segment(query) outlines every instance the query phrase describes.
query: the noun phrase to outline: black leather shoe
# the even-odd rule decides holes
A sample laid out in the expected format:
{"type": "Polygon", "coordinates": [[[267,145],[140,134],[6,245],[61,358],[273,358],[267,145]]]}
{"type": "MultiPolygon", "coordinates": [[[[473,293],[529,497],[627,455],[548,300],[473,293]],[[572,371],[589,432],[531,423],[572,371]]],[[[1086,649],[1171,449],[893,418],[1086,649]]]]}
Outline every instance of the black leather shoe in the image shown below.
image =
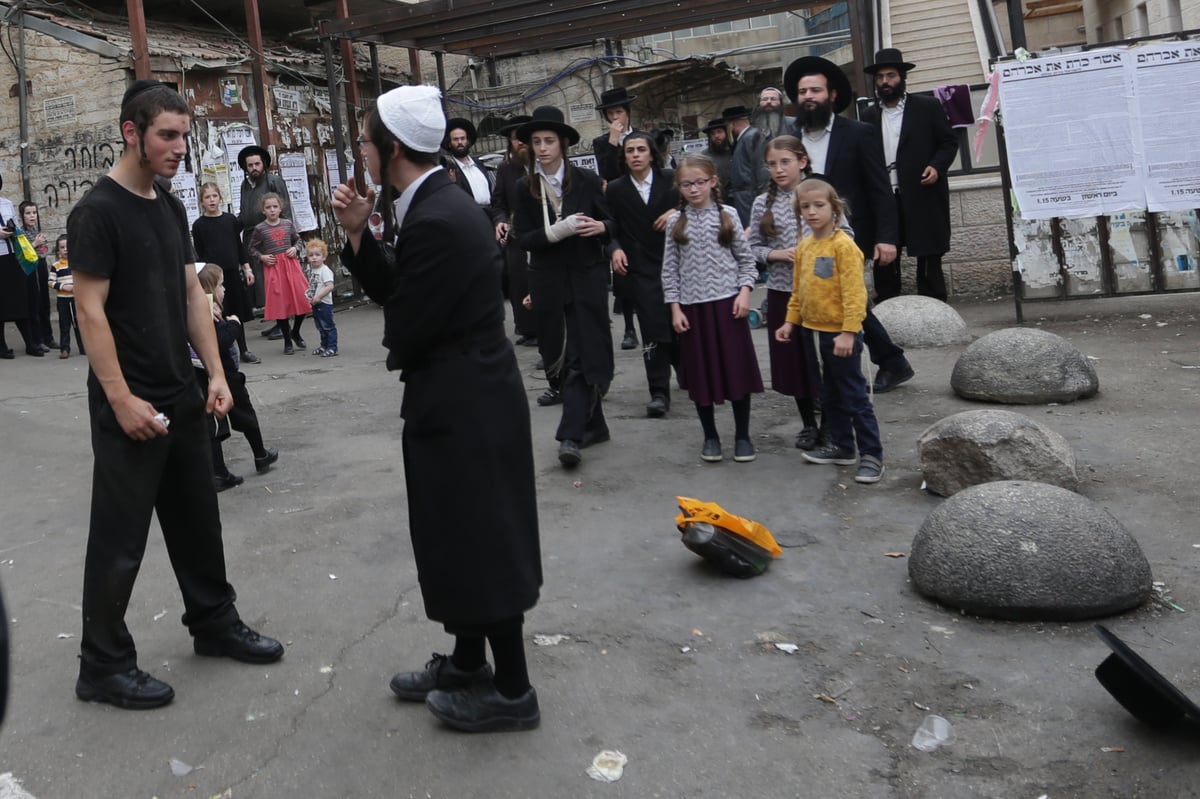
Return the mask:
{"type": "Polygon", "coordinates": [[[476,683],[491,683],[493,675],[491,666],[486,663],[481,667],[473,671],[463,671],[454,665],[450,656],[434,653],[422,671],[404,672],[397,673],[390,681],[390,688],[399,698],[408,701],[424,701],[429,693],[434,690],[449,691],[465,689],[476,683]]]}
{"type": "Polygon", "coordinates": [[[269,470],[272,465],[278,460],[279,454],[277,449],[273,448],[268,448],[264,456],[254,458],[255,468],[258,473],[263,473],[269,470]]]}
{"type": "Polygon", "coordinates": [[[35,357],[43,357],[45,353],[43,351],[40,345],[28,346],[25,351],[27,355],[35,357]]]}
{"type": "Polygon", "coordinates": [[[246,352],[241,354],[240,359],[243,362],[253,364],[257,364],[261,363],[261,359],[252,352],[248,350],[246,352]]]}
{"type": "Polygon", "coordinates": [[[608,442],[611,438],[609,430],[606,426],[604,429],[597,431],[589,431],[585,430],[579,444],[580,449],[589,447],[601,443],[608,442]]]}
{"type": "Polygon", "coordinates": [[[239,486],[244,483],[244,478],[240,476],[228,473],[226,475],[214,477],[214,486],[217,493],[239,486]]]}
{"type": "Polygon", "coordinates": [[[284,654],[284,647],[279,641],[263,636],[247,627],[243,622],[238,621],[218,633],[195,636],[193,640],[195,654],[203,656],[226,657],[245,663],[260,664],[272,663],[279,660],[284,654]]]}
{"type": "Polygon", "coordinates": [[[51,347],[43,343],[38,346],[43,356],[51,351],[51,347]]]}
{"type": "Polygon", "coordinates": [[[547,388],[543,394],[538,397],[537,402],[538,405],[544,407],[563,403],[562,397],[559,390],[552,388],[547,388]]]}
{"type": "Polygon", "coordinates": [[[304,339],[298,335],[293,334],[293,342],[295,346],[302,349],[306,348],[306,343],[304,339]]]}
{"type": "Polygon", "coordinates": [[[626,331],[621,343],[621,349],[626,350],[636,349],[639,345],[638,338],[634,330],[631,329],[626,331]]]}
{"type": "Polygon", "coordinates": [[[42,343],[48,350],[52,350],[59,349],[59,344],[52,338],[51,338],[42,343]]]}
{"type": "Polygon", "coordinates": [[[655,395],[652,399],[646,406],[646,411],[648,416],[654,418],[659,418],[665,416],[669,409],[669,403],[665,397],[660,395],[655,395]]]}
{"type": "Polygon", "coordinates": [[[804,427],[797,436],[795,447],[802,450],[812,450],[817,446],[819,435],[819,430],[815,427],[804,427]]]}
{"type": "Polygon", "coordinates": [[[271,341],[279,340],[283,338],[282,332],[276,327],[273,327],[261,332],[261,335],[271,341]]]}
{"type": "Polygon", "coordinates": [[[913,378],[915,373],[910,364],[906,360],[896,370],[880,369],[873,383],[873,392],[878,393],[886,393],[892,391],[901,384],[913,378]]]}
{"type": "Polygon", "coordinates": [[[515,344],[519,346],[537,346],[537,338],[535,335],[523,334],[516,338],[515,344]]]}
{"type": "Polygon", "coordinates": [[[287,344],[284,348],[284,355],[293,355],[295,352],[294,346],[291,344],[287,344]]]}
{"type": "Polygon", "coordinates": [[[170,685],[135,667],[127,671],[98,676],[91,676],[81,672],[77,680],[75,691],[78,698],[84,701],[108,703],[120,708],[136,710],[152,709],[168,704],[174,698],[174,692],[170,685]]]}
{"type": "Polygon", "coordinates": [[[7,348],[0,351],[0,359],[8,359],[10,360],[15,358],[15,353],[11,348],[7,348]]]}
{"type": "Polygon", "coordinates": [[[563,440],[560,444],[558,454],[558,459],[563,466],[569,468],[577,466],[581,461],[581,454],[579,444],[571,440],[563,440]]]}
{"type": "Polygon", "coordinates": [[[425,698],[426,705],[433,715],[454,729],[467,732],[499,732],[532,730],[540,725],[540,712],[536,692],[532,687],[523,695],[515,699],[510,699],[499,693],[492,681],[482,684],[476,684],[467,689],[452,691],[434,690],[425,698]]]}

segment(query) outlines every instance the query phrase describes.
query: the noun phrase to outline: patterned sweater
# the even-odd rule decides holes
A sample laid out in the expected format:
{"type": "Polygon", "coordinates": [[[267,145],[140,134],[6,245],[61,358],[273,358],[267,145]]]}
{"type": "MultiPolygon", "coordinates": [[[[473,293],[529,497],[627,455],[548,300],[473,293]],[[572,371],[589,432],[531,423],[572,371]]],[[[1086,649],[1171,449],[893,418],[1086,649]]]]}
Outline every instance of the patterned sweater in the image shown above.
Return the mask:
{"type": "MultiPolygon", "coordinates": [[[[754,201],[749,229],[748,240],[756,261],[768,269],[767,289],[791,293],[793,286],[793,261],[768,261],[770,250],[782,250],[792,248],[802,239],[811,235],[811,229],[802,218],[798,219],[794,205],[795,191],[779,189],[772,207],[774,226],[778,232],[777,236],[767,237],[761,232],[760,223],[767,210],[767,193],[760,194],[754,201]],[[799,236],[796,228],[799,221],[799,236]]],[[[840,228],[853,238],[853,230],[843,217],[840,228]]]]}
{"type": "Polygon", "coordinates": [[[758,276],[758,270],[748,244],[741,232],[737,211],[732,206],[720,205],[720,212],[728,215],[734,227],[734,235],[730,248],[719,245],[720,218],[717,205],[698,210],[690,207],[681,212],[687,215],[685,233],[690,241],[682,245],[673,240],[672,231],[680,213],[673,213],[667,221],[662,274],[664,302],[691,305],[734,296],[743,286],[753,288],[758,276]]]}

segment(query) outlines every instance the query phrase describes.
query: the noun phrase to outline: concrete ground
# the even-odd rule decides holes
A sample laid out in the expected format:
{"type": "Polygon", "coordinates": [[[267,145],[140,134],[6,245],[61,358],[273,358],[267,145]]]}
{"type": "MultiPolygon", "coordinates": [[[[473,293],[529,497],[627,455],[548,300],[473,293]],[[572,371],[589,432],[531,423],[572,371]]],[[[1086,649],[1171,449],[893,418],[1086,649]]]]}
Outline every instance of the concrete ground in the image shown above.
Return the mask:
{"type": "MultiPolygon", "coordinates": [[[[922,492],[914,442],[929,423],[975,405],[954,397],[948,379],[961,347],[909,351],[918,377],[877,401],[889,471],[878,486],[856,485],[848,468],[806,465],[791,444],[800,425],[791,402],[770,393],[754,398],[752,425],[760,455],[754,464],[701,463],[699,423],[683,395],[666,420],[647,419],[639,353],[618,351],[618,374],[606,404],[614,440],[586,451],[581,469],[566,474],[555,460],[558,408],[532,408],[546,585],[540,603],[527,617],[531,673],[542,703],[543,725],[532,733],[470,737],[444,729],[422,706],[396,702],[386,686],[393,671],[420,667],[433,651],[448,651],[448,638],[424,617],[408,539],[399,441],[401,384],[384,369],[379,309],[368,306],[338,312],[340,357],[287,356],[253,334],[262,365],[245,367],[268,441],[282,452],[277,467],[258,476],[240,436],[225,447],[231,468],[247,477],[244,485],[221,495],[228,566],[246,622],[287,643],[284,661],[264,668],[193,656],[161,538],[155,529],[128,615],[143,667],[174,684],[177,699],[165,709],[140,713],[81,703],[74,696],[91,463],[82,357],[0,361],[0,503],[0,579],[9,608],[13,650],[11,702],[0,737],[0,772],[10,771],[34,797],[288,797],[853,797],[923,799],[1195,796],[1195,735],[1157,733],[1135,722],[1091,675],[1108,653],[1087,623],[1006,623],[963,615],[916,595],[900,557],[938,498],[922,492]],[[681,545],[673,525],[677,494],[708,499],[766,524],[787,548],[764,576],[744,582],[720,576],[681,545]],[[913,749],[911,735],[929,712],[949,718],[957,740],[932,754],[913,749]],[[617,749],[630,759],[620,782],[604,786],[584,774],[594,755],[617,749]],[[555,646],[533,645],[534,633],[568,636],[555,646]],[[196,768],[184,777],[172,774],[171,758],[196,768]]],[[[1085,495],[1114,514],[1139,540],[1177,611],[1155,603],[1105,622],[1186,693],[1200,699],[1196,509],[1196,408],[1200,367],[1196,294],[1026,305],[1027,322],[1065,336],[1096,361],[1102,392],[1094,399],[1064,406],[1016,408],[1064,435],[1077,450],[1085,495]]],[[[1014,324],[1012,301],[956,306],[976,336],[1014,324]]],[[[533,372],[534,349],[518,348],[531,401],[545,386],[533,372]]],[[[730,441],[733,415],[722,407],[717,420],[730,441]]],[[[767,330],[754,331],[764,369],[767,330]]],[[[446,533],[454,535],[454,507],[446,508],[446,533]]]]}

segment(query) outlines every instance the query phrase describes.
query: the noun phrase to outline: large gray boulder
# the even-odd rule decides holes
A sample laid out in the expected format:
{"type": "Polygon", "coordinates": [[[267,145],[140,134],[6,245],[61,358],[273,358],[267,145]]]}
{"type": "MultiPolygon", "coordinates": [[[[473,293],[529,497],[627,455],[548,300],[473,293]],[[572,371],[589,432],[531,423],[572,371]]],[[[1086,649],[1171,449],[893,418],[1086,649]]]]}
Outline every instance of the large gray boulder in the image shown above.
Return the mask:
{"type": "Polygon", "coordinates": [[[1099,389],[1099,381],[1094,368],[1087,358],[1067,340],[1047,331],[1031,328],[1008,328],[990,333],[970,344],[955,363],[951,378],[951,386],[958,395],[968,399],[1015,404],[1040,404],[1052,402],[1068,402],[1095,395],[1099,389]]]}
{"type": "Polygon", "coordinates": [[[1086,498],[1062,488],[1034,482],[1003,481],[980,484],[960,491],[930,513],[913,541],[908,570],[918,591],[945,604],[979,615],[1014,620],[1069,621],[1116,614],[1142,604],[1152,590],[1151,569],[1139,545],[1116,519],[1086,498]]]}
{"type": "Polygon", "coordinates": [[[998,409],[982,409],[957,413],[938,421],[925,430],[918,439],[918,454],[927,489],[935,494],[950,496],[970,486],[992,481],[1023,480],[1052,484],[1073,491],[1078,487],[1075,456],[1070,446],[1062,436],[1019,413],[998,409]]]}
{"type": "Polygon", "coordinates": [[[891,339],[900,346],[908,348],[921,348],[938,347],[969,342],[971,338],[964,320],[951,306],[934,298],[916,295],[901,295],[885,301],[874,307],[875,314],[887,330],[891,339]]]}

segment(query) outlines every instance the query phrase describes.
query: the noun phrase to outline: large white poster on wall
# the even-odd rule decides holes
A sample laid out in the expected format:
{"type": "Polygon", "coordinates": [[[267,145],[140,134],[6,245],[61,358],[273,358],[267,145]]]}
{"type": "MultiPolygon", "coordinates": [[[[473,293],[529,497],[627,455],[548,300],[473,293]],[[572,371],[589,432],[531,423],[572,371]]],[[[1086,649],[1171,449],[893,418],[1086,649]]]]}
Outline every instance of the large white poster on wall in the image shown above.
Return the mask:
{"type": "Polygon", "coordinates": [[[317,229],[318,225],[309,194],[309,184],[305,156],[301,153],[284,153],[278,155],[278,166],[280,174],[288,188],[288,193],[292,208],[294,225],[298,233],[317,229]]]}
{"type": "Polygon", "coordinates": [[[1135,77],[1136,119],[1142,157],[1142,172],[1148,211],[1187,211],[1200,207],[1200,40],[1149,44],[1129,51],[1135,77]]]}
{"type": "Polygon", "coordinates": [[[1096,50],[1001,63],[996,67],[1001,73],[1000,91],[1010,171],[1022,219],[1095,216],[1145,207],[1145,194],[1135,141],[1133,86],[1132,54],[1126,50],[1096,50]]]}

